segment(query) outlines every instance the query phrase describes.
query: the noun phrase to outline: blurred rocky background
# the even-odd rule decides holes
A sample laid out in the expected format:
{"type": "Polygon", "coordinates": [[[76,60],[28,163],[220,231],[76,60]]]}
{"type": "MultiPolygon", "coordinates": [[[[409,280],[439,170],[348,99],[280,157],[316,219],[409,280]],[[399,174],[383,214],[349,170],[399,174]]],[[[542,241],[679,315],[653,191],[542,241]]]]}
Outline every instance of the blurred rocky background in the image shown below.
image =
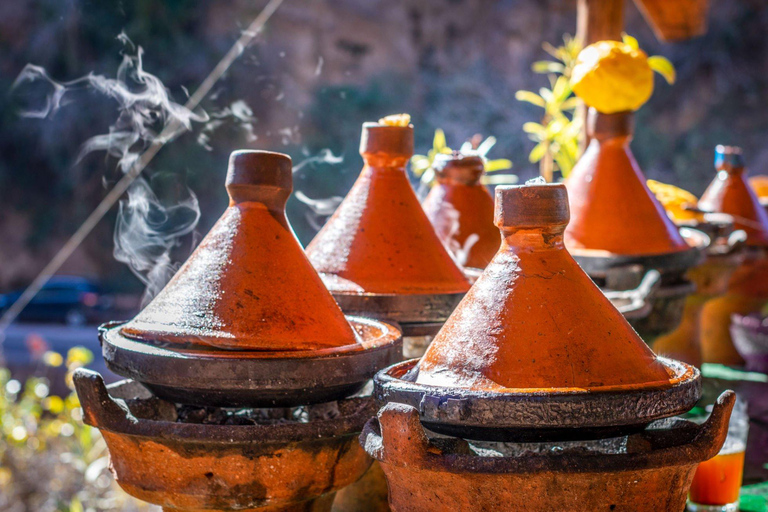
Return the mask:
{"type": "MultiPolygon", "coordinates": [[[[326,149],[345,158],[341,164],[309,165],[296,176],[296,187],[312,199],[345,194],[362,167],[357,151],[360,123],[392,113],[407,111],[413,116],[418,153],[429,149],[435,128],[443,128],[454,147],[477,132],[499,138],[490,156],[512,158],[515,172],[524,180],[539,172],[527,159],[533,145],[520,128],[525,121],[538,120],[541,110],[513,99],[517,89],[537,90],[547,79],[530,71],[531,63],[546,57],[540,44],[561,42],[564,33],[575,33],[576,0],[286,0],[255,45],[250,46],[202,106],[209,112],[247,112],[185,135],[162,150],[147,172],[155,184],[169,174],[180,177],[199,197],[202,216],[197,231],[205,234],[227,203],[223,183],[229,151],[246,147],[288,152],[297,163],[326,149]]],[[[116,37],[122,32],[144,50],[144,69],[158,76],[181,104],[185,99],[184,87],[193,91],[267,1],[261,0],[15,0],[0,3],[0,291],[28,283],[102,198],[120,172],[97,154],[75,164],[81,143],[93,135],[106,132],[116,115],[114,102],[84,91],[48,120],[22,118],[17,113],[35,90],[7,92],[27,62],[42,66],[58,81],[70,80],[92,72],[114,77],[124,45],[116,37]]],[[[660,44],[631,1],[627,0],[627,29],[648,53],[668,56],[678,69],[678,82],[670,88],[658,77],[656,94],[638,115],[634,153],[649,177],[678,184],[700,195],[712,177],[713,145],[720,143],[743,145],[753,174],[768,173],[768,117],[763,110],[768,102],[768,7],[763,0],[713,1],[708,35],[678,44],[660,44]]],[[[61,271],[91,276],[120,291],[142,290],[139,281],[112,256],[115,212],[111,212],[61,271]]],[[[308,208],[292,198],[288,213],[303,243],[314,234],[308,208]]],[[[177,260],[183,260],[200,236],[179,243],[177,260]]]]}

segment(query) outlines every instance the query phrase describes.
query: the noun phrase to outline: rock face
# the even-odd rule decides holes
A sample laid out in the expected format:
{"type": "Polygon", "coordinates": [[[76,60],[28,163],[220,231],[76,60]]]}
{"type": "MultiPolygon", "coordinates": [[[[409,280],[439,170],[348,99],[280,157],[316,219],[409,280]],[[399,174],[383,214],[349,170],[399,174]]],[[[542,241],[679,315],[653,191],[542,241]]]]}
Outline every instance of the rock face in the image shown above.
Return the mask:
{"type": "MultiPolygon", "coordinates": [[[[361,165],[356,149],[360,122],[405,110],[415,116],[417,154],[428,150],[435,127],[442,127],[454,147],[478,131],[500,139],[491,156],[510,157],[523,180],[536,172],[526,159],[532,145],[520,128],[524,122],[538,120],[542,111],[514,100],[516,89],[536,90],[547,84],[546,78],[529,71],[532,62],[548,57],[540,46],[545,41],[556,44],[564,33],[575,32],[576,0],[447,0],[386,2],[382,0],[294,0],[284,3],[262,35],[230,71],[213,98],[203,104],[209,112],[221,111],[240,99],[253,110],[252,136],[229,116],[221,126],[205,134],[210,151],[198,144],[196,135],[182,137],[165,149],[153,171],[187,174],[189,186],[198,194],[203,215],[199,232],[208,231],[227,199],[219,190],[220,174],[229,151],[245,147],[288,151],[297,163],[325,147],[345,157],[344,164],[296,176],[296,188],[312,198],[342,195],[350,187],[361,165]]],[[[659,84],[653,98],[638,114],[634,152],[648,177],[680,183],[700,195],[709,180],[712,149],[717,143],[741,143],[756,175],[763,172],[768,159],[760,107],[768,100],[765,73],[768,51],[763,28],[768,22],[768,9],[758,0],[737,2],[713,2],[708,35],[689,42],[662,46],[631,2],[627,4],[627,32],[637,36],[649,54],[665,54],[677,65],[678,81],[674,88],[659,84]],[[738,39],[732,37],[733,27],[739,27],[738,39]]],[[[145,50],[145,69],[159,76],[179,101],[184,98],[180,87],[195,88],[265,3],[246,0],[113,5],[107,4],[58,3],[46,11],[30,0],[0,2],[0,81],[6,91],[27,61],[44,66],[58,80],[65,81],[93,72],[114,76],[121,44],[114,39],[121,30],[145,50]]],[[[22,119],[15,115],[17,98],[0,95],[0,108],[6,113],[0,126],[0,201],[31,227],[0,217],[0,237],[28,238],[26,251],[7,251],[7,258],[25,252],[27,265],[2,265],[0,287],[29,280],[48,258],[103,196],[102,179],[115,180],[114,166],[95,156],[72,168],[83,141],[102,132],[117,118],[112,103],[83,96],[48,121],[22,119]]],[[[112,260],[111,223],[105,222],[77,255],[71,269],[111,277],[124,267],[112,260]]],[[[306,244],[314,234],[304,206],[291,200],[287,210],[299,236],[306,244]]],[[[185,242],[173,260],[184,261],[191,244],[185,242]]]]}

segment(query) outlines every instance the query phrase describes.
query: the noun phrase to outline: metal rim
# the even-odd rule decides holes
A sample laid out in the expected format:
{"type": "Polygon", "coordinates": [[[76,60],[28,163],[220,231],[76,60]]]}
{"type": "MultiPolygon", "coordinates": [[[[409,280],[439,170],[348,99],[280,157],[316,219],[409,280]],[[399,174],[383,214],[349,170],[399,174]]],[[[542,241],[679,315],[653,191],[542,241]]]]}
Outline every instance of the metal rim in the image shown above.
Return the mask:
{"type": "Polygon", "coordinates": [[[682,272],[699,263],[704,256],[704,252],[710,244],[710,238],[703,232],[689,228],[682,230],[688,235],[684,237],[692,246],[685,250],[669,253],[646,255],[621,255],[609,253],[605,251],[596,251],[573,249],[569,249],[570,253],[586,273],[593,277],[605,277],[606,272],[612,268],[633,265],[640,265],[646,269],[655,269],[665,273],[682,272]]]}
{"type": "Polygon", "coordinates": [[[476,439],[497,439],[510,437],[500,431],[512,429],[530,431],[553,432],[565,429],[592,429],[598,438],[603,433],[615,433],[615,427],[634,427],[646,425],[653,421],[685,412],[695,405],[701,394],[701,376],[697,369],[682,362],[659,357],[660,361],[679,378],[670,387],[646,389],[631,386],[600,390],[517,390],[513,392],[490,392],[422,385],[402,378],[419,361],[414,359],[393,365],[377,374],[374,379],[374,394],[381,402],[395,402],[410,405],[417,409],[421,420],[432,430],[450,432],[453,436],[457,430],[473,431],[476,439]]]}
{"type": "Polygon", "coordinates": [[[441,324],[446,321],[466,293],[432,294],[386,294],[364,293],[347,293],[332,291],[333,296],[345,314],[392,321],[404,326],[411,324],[441,324]]]}
{"type": "Polygon", "coordinates": [[[99,330],[102,350],[108,368],[118,374],[142,383],[159,397],[172,402],[204,406],[235,407],[264,407],[304,405],[335,400],[354,394],[380,369],[402,359],[402,336],[397,328],[385,322],[362,318],[348,318],[353,327],[362,333],[363,343],[324,351],[272,353],[268,352],[208,350],[196,346],[186,350],[172,349],[127,338],[120,333],[121,323],[108,324],[99,330]]]}

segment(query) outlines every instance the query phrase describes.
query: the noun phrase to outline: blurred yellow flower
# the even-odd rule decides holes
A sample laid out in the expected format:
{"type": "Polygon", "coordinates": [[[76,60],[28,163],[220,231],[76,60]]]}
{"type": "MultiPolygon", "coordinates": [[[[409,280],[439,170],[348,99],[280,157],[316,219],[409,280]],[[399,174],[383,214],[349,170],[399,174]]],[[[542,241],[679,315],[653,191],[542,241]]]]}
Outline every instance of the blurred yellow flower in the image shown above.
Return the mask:
{"type": "Polygon", "coordinates": [[[64,361],[63,356],[56,352],[50,351],[46,351],[43,355],[43,361],[47,366],[54,367],[58,367],[62,365],[64,361]]]}
{"type": "Polygon", "coordinates": [[[696,207],[698,200],[695,195],[685,190],[678,187],[653,180],[648,180],[647,185],[665,209],[669,217],[676,223],[683,223],[693,221],[703,221],[703,213],[692,211],[688,208],[696,207]]]}
{"type": "Polygon", "coordinates": [[[589,106],[605,114],[637,110],[651,97],[654,87],[653,71],[661,73],[670,84],[674,82],[674,68],[668,60],[660,56],[649,57],[639,48],[635,39],[625,35],[624,41],[599,41],[584,48],[579,54],[571,76],[571,85],[573,92],[589,106]]]}
{"type": "Polygon", "coordinates": [[[391,126],[405,127],[410,124],[410,115],[406,113],[396,114],[387,116],[378,120],[379,125],[391,126]]]}

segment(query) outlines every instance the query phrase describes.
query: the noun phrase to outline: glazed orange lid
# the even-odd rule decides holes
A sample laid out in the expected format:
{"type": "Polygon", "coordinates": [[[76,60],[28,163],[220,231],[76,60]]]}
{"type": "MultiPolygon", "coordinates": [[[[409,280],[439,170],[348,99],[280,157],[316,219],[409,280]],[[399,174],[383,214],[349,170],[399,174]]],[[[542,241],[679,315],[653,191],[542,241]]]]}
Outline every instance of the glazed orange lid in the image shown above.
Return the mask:
{"type": "Polygon", "coordinates": [[[230,199],[230,205],[199,246],[162,291],[132,320],[122,328],[123,335],[143,341],[208,345],[216,348],[267,351],[292,351],[346,346],[358,342],[355,333],[305,255],[285,216],[285,204],[292,190],[292,165],[288,155],[263,151],[235,151],[230,157],[226,186],[230,199]]]}
{"type": "Polygon", "coordinates": [[[717,173],[715,178],[702,196],[698,203],[699,208],[705,211],[730,214],[734,219],[734,225],[736,229],[744,230],[747,235],[746,244],[756,246],[768,246],[768,213],[761,204],[755,192],[747,181],[747,174],[741,149],[736,147],[718,145],[715,150],[715,166],[717,173]]]}
{"type": "Polygon", "coordinates": [[[450,249],[460,264],[466,267],[483,268],[488,264],[498,250],[500,243],[499,233],[493,222],[493,199],[488,190],[480,181],[484,173],[485,165],[483,158],[477,155],[468,155],[455,151],[453,154],[438,154],[432,166],[438,181],[432,188],[422,204],[423,209],[444,244],[450,249]]]}
{"type": "Polygon", "coordinates": [[[671,385],[669,372],[565,249],[563,233],[569,220],[568,200],[565,185],[536,183],[519,186],[501,186],[496,188],[495,222],[504,236],[501,249],[437,335],[420,362],[416,382],[424,385],[465,388],[477,391],[516,392],[520,390],[569,391],[660,388],[671,385]]]}
{"type": "Polygon", "coordinates": [[[462,271],[441,242],[425,214],[406,175],[406,166],[413,153],[413,125],[396,126],[365,122],[363,126],[360,151],[366,165],[352,188],[331,218],[306,248],[307,255],[332,292],[355,294],[443,294],[462,293],[469,289],[469,284],[462,271]]]}
{"type": "Polygon", "coordinates": [[[575,254],[587,255],[592,251],[600,251],[615,255],[636,256],[673,253],[689,249],[688,245],[679,233],[677,228],[646,184],[646,179],[634,158],[629,146],[632,135],[632,114],[628,112],[613,114],[602,114],[590,108],[588,120],[588,133],[593,140],[566,180],[570,201],[571,221],[565,233],[566,246],[575,254]]]}

